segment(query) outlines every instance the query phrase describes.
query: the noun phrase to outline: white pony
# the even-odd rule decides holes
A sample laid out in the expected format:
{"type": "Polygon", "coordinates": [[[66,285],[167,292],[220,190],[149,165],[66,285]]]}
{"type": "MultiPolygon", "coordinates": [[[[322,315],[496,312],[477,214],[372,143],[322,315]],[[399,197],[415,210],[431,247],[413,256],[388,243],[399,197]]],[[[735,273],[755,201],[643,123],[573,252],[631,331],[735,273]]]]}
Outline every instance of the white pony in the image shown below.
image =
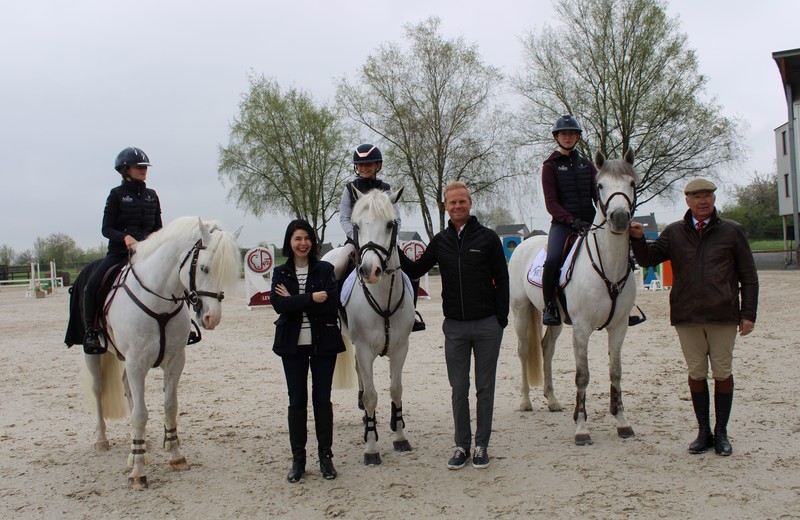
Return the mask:
{"type": "MultiPolygon", "coordinates": [[[[636,204],[635,189],[639,179],[633,167],[633,153],[630,149],[623,160],[607,160],[598,152],[595,157],[598,173],[599,210],[591,230],[578,245],[570,282],[563,289],[567,307],[560,314],[571,319],[576,370],[577,397],[573,416],[576,423],[575,443],[579,445],[592,444],[588,429],[585,404],[587,387],[589,382],[588,341],[593,331],[606,328],[608,335],[611,413],[616,418],[618,435],[624,438],[633,436],[634,432],[624,415],[621,390],[621,349],[629,324],[628,319],[636,296],[636,284],[630,276],[629,251],[629,227],[636,204]]],[[[539,251],[546,247],[548,238],[544,236],[527,239],[515,249],[509,264],[511,306],[515,315],[515,328],[518,338],[518,354],[522,365],[521,410],[533,410],[529,395],[530,385],[539,386],[543,356],[545,381],[544,392],[550,412],[563,409],[553,394],[552,363],[556,341],[562,330],[562,326],[548,327],[542,339],[542,310],[544,305],[541,289],[528,281],[528,272],[539,251]]]]}
{"type": "Polygon", "coordinates": [[[89,384],[95,399],[97,416],[95,450],[108,450],[105,418],[113,416],[115,410],[124,409],[125,403],[112,403],[111,399],[123,399],[122,384],[131,411],[130,420],[132,431],[131,452],[128,461],[132,469],[128,479],[129,486],[134,489],[148,488],[145,472],[145,429],[148,417],[145,401],[145,378],[151,367],[161,367],[164,374],[164,448],[170,451],[170,466],[179,471],[189,467],[179,448],[177,429],[177,387],[185,362],[185,347],[192,331],[190,306],[195,312],[197,321],[206,329],[214,329],[221,320],[223,292],[238,280],[240,273],[240,255],[236,240],[241,228],[232,235],[223,231],[215,223],[204,223],[197,217],[181,217],[138,244],[129,264],[124,268],[104,307],[109,351],[102,355],[83,355],[92,381],[85,377],[84,383],[89,384]],[[118,368],[124,362],[124,373],[118,368]]]}
{"type": "MultiPolygon", "coordinates": [[[[344,306],[347,319],[343,321],[342,333],[355,345],[356,365],[359,383],[359,406],[365,410],[365,440],[364,465],[378,465],[382,461],[376,445],[378,438],[375,413],[377,402],[377,394],[373,380],[373,363],[378,356],[389,356],[391,409],[390,428],[395,432],[394,449],[398,451],[411,451],[411,446],[405,436],[402,412],[402,370],[408,352],[409,338],[414,321],[413,298],[401,272],[397,243],[398,227],[397,216],[393,206],[401,197],[402,189],[392,195],[376,189],[366,194],[356,193],[357,197],[351,217],[358,256],[354,285],[344,306]]],[[[328,261],[338,253],[330,252],[322,259],[328,261]]],[[[337,363],[337,371],[348,368],[337,363]]]]}

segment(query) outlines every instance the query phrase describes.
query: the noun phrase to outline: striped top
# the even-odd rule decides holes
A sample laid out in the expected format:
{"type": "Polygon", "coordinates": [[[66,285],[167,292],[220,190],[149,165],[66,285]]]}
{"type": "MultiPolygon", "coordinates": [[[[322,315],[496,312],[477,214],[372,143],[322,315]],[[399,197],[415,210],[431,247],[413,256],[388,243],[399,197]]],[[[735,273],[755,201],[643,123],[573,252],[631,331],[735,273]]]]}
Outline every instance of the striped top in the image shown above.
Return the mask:
{"type": "MultiPolygon", "coordinates": [[[[304,311],[302,314],[302,322],[298,342],[298,346],[308,346],[312,345],[312,336],[310,323],[307,315],[304,311]]],[[[308,275],[308,267],[295,267],[299,288],[299,294],[303,294],[305,292],[305,288],[308,275]]]]}

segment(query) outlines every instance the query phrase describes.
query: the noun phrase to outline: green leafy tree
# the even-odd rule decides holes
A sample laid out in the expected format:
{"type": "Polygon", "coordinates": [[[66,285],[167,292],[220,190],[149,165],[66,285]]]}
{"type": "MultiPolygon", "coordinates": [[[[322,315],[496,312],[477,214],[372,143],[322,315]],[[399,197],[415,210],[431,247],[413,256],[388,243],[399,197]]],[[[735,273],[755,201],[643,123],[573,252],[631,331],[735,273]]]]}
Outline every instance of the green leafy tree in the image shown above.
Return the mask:
{"type": "Polygon", "coordinates": [[[349,146],[344,137],[345,131],[340,118],[333,110],[325,106],[317,106],[309,94],[293,88],[283,91],[277,82],[260,76],[250,76],[250,90],[239,104],[239,114],[231,125],[228,146],[220,146],[219,173],[220,179],[231,183],[229,198],[235,201],[238,207],[258,216],[270,211],[282,212],[309,221],[323,242],[327,225],[337,212],[343,186],[349,171],[345,157],[349,146]]]}
{"type": "Polygon", "coordinates": [[[37,238],[34,243],[34,254],[40,263],[48,263],[53,259],[57,266],[62,266],[69,260],[73,259],[77,250],[77,246],[75,240],[63,233],[54,233],[45,238],[37,238]]]}
{"type": "Polygon", "coordinates": [[[14,258],[15,254],[14,249],[10,246],[6,244],[2,244],[0,247],[0,265],[7,265],[11,264],[14,258]]]}
{"type": "Polygon", "coordinates": [[[716,177],[721,168],[741,155],[739,122],[722,116],[715,100],[704,101],[706,78],[698,72],[697,55],[688,46],[687,37],[679,31],[679,20],[667,16],[664,2],[657,0],[576,0],[571,2],[554,2],[554,8],[562,24],[556,27],[546,27],[538,34],[531,33],[524,41],[526,56],[525,70],[515,81],[516,89],[526,98],[523,136],[527,144],[552,146],[551,128],[558,115],[569,112],[578,118],[584,128],[582,149],[590,158],[597,149],[609,157],[620,157],[630,148],[635,149],[638,172],[643,180],[638,188],[639,202],[643,203],[655,197],[674,195],[673,186],[683,186],[685,179],[699,175],[716,177]]]}
{"type": "Polygon", "coordinates": [[[747,186],[734,186],[733,190],[734,194],[733,201],[727,204],[719,211],[719,216],[737,221],[744,227],[749,239],[779,239],[783,237],[781,218],[778,214],[778,186],[776,174],[759,174],[755,172],[753,179],[747,186]]]}
{"type": "Polygon", "coordinates": [[[503,78],[499,70],[483,63],[476,45],[465,42],[463,38],[446,39],[439,33],[440,19],[433,17],[419,24],[404,27],[408,49],[394,43],[381,44],[362,67],[355,81],[341,80],[337,92],[337,101],[349,117],[379,136],[386,144],[384,174],[406,187],[404,198],[407,207],[419,207],[428,237],[435,235],[434,221],[441,230],[445,224],[444,187],[450,180],[462,180],[468,184],[472,193],[493,192],[502,180],[515,175],[514,150],[510,145],[511,120],[496,100],[503,85],[503,78]]]}

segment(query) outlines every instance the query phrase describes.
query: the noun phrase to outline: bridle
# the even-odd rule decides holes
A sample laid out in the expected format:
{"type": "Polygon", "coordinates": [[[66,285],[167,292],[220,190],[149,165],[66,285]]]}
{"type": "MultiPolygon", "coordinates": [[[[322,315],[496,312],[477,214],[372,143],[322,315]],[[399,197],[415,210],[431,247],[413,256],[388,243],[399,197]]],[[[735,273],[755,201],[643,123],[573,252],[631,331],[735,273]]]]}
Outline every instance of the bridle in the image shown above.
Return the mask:
{"type": "MultiPolygon", "coordinates": [[[[605,284],[611,303],[611,307],[609,315],[606,321],[597,330],[601,330],[608,326],[612,319],[616,308],[617,299],[619,295],[623,290],[629,278],[632,271],[629,264],[622,279],[616,282],[612,282],[606,274],[597,240],[596,234],[592,232],[592,237],[594,241],[594,247],[597,252],[597,262],[595,262],[591,247],[589,247],[588,241],[584,241],[586,250],[592,266],[605,284]]],[[[602,222],[596,226],[592,227],[591,231],[595,231],[604,228],[607,221],[607,208],[613,198],[620,195],[626,201],[632,219],[637,203],[636,191],[634,187],[633,198],[629,197],[626,193],[620,191],[614,192],[604,201],[598,200],[598,206],[604,218],[602,222]]]]}
{"type": "Polygon", "coordinates": [[[359,245],[358,236],[358,227],[354,225],[353,236],[357,253],[356,262],[357,277],[366,299],[370,306],[384,321],[384,333],[385,341],[380,356],[385,356],[388,350],[390,334],[390,319],[404,303],[405,293],[401,285],[400,297],[393,307],[391,303],[395,282],[400,266],[394,267],[388,267],[392,256],[397,251],[397,240],[399,228],[399,223],[396,219],[387,224],[392,228],[391,237],[388,248],[369,240],[365,245],[359,245]],[[358,267],[364,254],[370,251],[374,252],[379,259],[384,274],[391,275],[390,286],[386,309],[382,308],[368,288],[358,267]]]}
{"type": "MultiPolygon", "coordinates": [[[[153,366],[158,367],[163,360],[166,340],[165,330],[169,321],[180,312],[184,304],[191,307],[197,314],[202,310],[201,297],[212,297],[221,302],[224,298],[224,291],[214,292],[196,290],[196,280],[200,250],[208,249],[202,242],[202,238],[198,240],[186,254],[178,267],[179,276],[185,265],[189,261],[189,290],[184,290],[183,295],[166,297],[159,294],[152,290],[144,284],[136,272],[133,263],[129,262],[118,283],[112,287],[115,296],[117,290],[121,287],[139,308],[158,322],[160,334],[160,346],[158,358],[153,366]],[[173,311],[166,313],[157,313],[148,307],[132,292],[127,283],[127,277],[129,273],[133,275],[140,287],[149,293],[163,300],[178,304],[173,311]]],[[[193,322],[196,333],[190,333],[190,342],[195,343],[201,340],[201,336],[198,326],[193,322]]],[[[200,265],[200,270],[204,273],[208,273],[208,268],[200,265]]]]}

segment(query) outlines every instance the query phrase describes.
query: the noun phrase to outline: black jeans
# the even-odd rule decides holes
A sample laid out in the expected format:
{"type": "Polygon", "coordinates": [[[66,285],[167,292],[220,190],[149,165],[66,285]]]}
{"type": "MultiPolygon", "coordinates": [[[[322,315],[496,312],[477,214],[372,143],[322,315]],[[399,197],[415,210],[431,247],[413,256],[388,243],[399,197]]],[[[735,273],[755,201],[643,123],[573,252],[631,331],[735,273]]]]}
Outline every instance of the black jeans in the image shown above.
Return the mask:
{"type": "Polygon", "coordinates": [[[287,384],[289,399],[289,407],[294,408],[306,409],[308,402],[308,373],[310,367],[312,376],[312,402],[314,406],[326,405],[330,403],[332,381],[337,355],[312,355],[313,347],[307,346],[300,346],[296,355],[281,355],[287,384]]]}

